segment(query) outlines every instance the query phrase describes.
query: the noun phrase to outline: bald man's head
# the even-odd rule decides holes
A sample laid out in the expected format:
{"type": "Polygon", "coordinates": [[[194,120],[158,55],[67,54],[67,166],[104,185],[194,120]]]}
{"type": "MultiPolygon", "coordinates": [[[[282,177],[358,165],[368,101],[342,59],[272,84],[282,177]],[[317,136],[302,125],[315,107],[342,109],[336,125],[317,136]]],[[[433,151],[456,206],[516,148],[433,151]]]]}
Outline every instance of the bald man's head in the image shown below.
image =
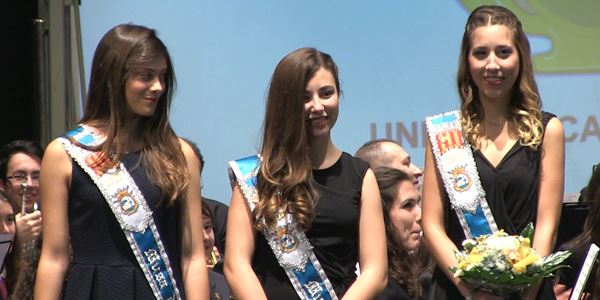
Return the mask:
{"type": "Polygon", "coordinates": [[[422,170],[413,164],[410,156],[399,144],[392,140],[384,139],[374,140],[366,143],[358,149],[355,155],[359,158],[369,163],[372,169],[375,169],[379,167],[386,167],[398,169],[408,174],[412,178],[413,182],[418,183],[418,180],[423,174],[422,170]]]}

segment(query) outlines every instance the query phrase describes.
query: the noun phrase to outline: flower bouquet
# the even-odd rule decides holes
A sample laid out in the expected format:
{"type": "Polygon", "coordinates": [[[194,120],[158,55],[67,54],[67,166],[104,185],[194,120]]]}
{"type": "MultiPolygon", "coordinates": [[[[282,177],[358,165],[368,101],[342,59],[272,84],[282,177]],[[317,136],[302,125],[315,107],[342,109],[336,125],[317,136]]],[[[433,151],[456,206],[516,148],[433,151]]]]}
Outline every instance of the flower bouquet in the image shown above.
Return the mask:
{"type": "Polygon", "coordinates": [[[497,295],[506,296],[512,293],[521,294],[525,288],[543,278],[552,276],[552,272],[559,268],[567,266],[560,264],[571,254],[567,251],[560,251],[543,258],[539,256],[531,246],[533,234],[533,226],[531,222],[519,236],[511,236],[501,230],[493,234],[480,236],[474,240],[466,239],[463,243],[464,250],[455,253],[458,262],[457,266],[450,268],[455,277],[459,277],[467,283],[478,289],[497,295]]]}

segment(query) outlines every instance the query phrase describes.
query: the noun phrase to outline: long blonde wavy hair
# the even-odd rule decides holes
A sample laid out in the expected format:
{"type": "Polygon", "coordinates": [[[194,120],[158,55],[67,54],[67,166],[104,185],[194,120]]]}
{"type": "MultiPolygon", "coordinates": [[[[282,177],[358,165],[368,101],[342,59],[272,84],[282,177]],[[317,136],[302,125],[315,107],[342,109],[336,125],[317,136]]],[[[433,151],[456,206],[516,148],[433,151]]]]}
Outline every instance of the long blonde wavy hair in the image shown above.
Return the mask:
{"type": "Polygon", "coordinates": [[[127,102],[125,96],[125,88],[127,80],[136,70],[159,57],[164,57],[167,63],[167,71],[164,77],[164,92],[159,100],[154,115],[141,119],[141,157],[150,178],[161,190],[163,197],[161,204],[171,205],[186,190],[189,180],[186,161],[178,138],[171,126],[168,117],[173,91],[176,84],[171,60],[166,47],[153,30],[139,25],[121,24],[108,31],[99,42],[93,58],[89,88],[85,111],[80,123],[87,123],[106,128],[106,141],[97,148],[107,160],[98,159],[97,165],[109,168],[118,164],[124,153],[124,146],[120,142],[119,135],[126,123],[127,102]]]}
{"type": "Polygon", "coordinates": [[[457,79],[458,89],[461,99],[462,126],[468,141],[474,146],[478,146],[478,141],[483,135],[481,123],[484,117],[477,86],[470,75],[468,59],[470,51],[470,40],[473,32],[477,27],[495,25],[504,25],[511,31],[513,43],[517,50],[519,56],[520,70],[516,82],[513,96],[509,109],[512,117],[509,121],[516,126],[520,144],[536,150],[541,143],[543,136],[543,129],[541,107],[541,101],[534,77],[529,42],[517,17],[509,10],[501,6],[489,5],[483,5],[474,10],[469,17],[463,34],[457,79]]]}
{"type": "Polygon", "coordinates": [[[335,80],[337,91],[340,92],[337,67],[330,56],[313,48],[301,48],[285,56],[278,64],[272,76],[268,92],[263,130],[262,144],[260,151],[262,162],[257,178],[257,188],[259,196],[259,200],[253,212],[255,220],[255,225],[259,230],[263,229],[262,219],[269,228],[275,224],[277,214],[281,208],[293,214],[295,219],[307,231],[314,218],[314,209],[318,197],[313,181],[309,136],[305,119],[304,104],[304,97],[307,84],[319,69],[323,68],[331,72],[335,80]]]}

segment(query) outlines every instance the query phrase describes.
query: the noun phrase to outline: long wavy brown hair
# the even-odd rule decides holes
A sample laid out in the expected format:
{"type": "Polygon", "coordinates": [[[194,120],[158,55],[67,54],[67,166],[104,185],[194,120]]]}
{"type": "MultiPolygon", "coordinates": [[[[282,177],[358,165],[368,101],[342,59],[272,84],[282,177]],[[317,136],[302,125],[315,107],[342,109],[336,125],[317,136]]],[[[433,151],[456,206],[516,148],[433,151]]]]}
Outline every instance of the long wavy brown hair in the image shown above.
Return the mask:
{"type": "Polygon", "coordinates": [[[127,122],[127,103],[125,95],[125,87],[128,79],[140,68],[158,58],[166,58],[167,71],[164,77],[164,92],[158,102],[155,113],[151,116],[141,118],[141,161],[145,164],[149,177],[162,191],[164,204],[170,205],[181,195],[187,187],[189,179],[186,162],[179,141],[168,120],[170,106],[175,85],[175,78],[171,59],[166,47],[156,35],[154,30],[141,26],[129,24],[121,24],[108,31],[100,41],[93,58],[89,88],[85,112],[80,122],[106,128],[106,140],[97,148],[109,162],[97,161],[107,169],[118,164],[124,153],[124,145],[120,143],[120,135],[127,122]]]}
{"type": "Polygon", "coordinates": [[[312,166],[310,158],[310,150],[309,137],[304,109],[304,97],[307,85],[319,69],[323,68],[331,72],[335,80],[336,87],[339,93],[340,89],[337,66],[329,55],[313,48],[301,48],[290,53],[281,60],[276,67],[272,76],[268,92],[260,153],[262,161],[257,178],[257,185],[259,200],[253,212],[258,230],[263,230],[262,219],[269,228],[274,225],[277,214],[280,208],[292,213],[304,230],[308,229],[314,218],[314,209],[317,199],[317,193],[313,183],[312,166]]]}
{"type": "Polygon", "coordinates": [[[411,298],[418,298],[421,294],[421,286],[416,275],[420,273],[417,262],[411,254],[399,244],[395,242],[393,237],[394,229],[389,214],[392,207],[397,196],[399,184],[404,181],[412,182],[412,180],[405,172],[393,168],[381,167],[375,169],[374,173],[378,184],[382,202],[383,213],[386,232],[388,263],[388,274],[390,278],[396,281],[399,285],[403,287],[411,298]]]}
{"type": "MultiPolygon", "coordinates": [[[[588,184],[585,196],[585,198],[590,204],[590,208],[584,226],[583,232],[567,244],[566,249],[587,249],[591,243],[595,243],[596,245],[600,245],[600,167],[596,167],[588,184]]],[[[595,272],[590,274],[588,280],[590,288],[589,292],[591,296],[590,300],[600,300],[600,266],[596,260],[596,265],[595,272]]]]}
{"type": "Polygon", "coordinates": [[[470,41],[474,30],[481,26],[502,25],[508,27],[512,34],[512,40],[518,52],[520,69],[515,85],[514,93],[509,109],[512,117],[509,121],[516,126],[520,144],[535,149],[540,146],[543,136],[543,129],[541,107],[541,101],[533,73],[530,45],[527,37],[524,32],[520,20],[509,10],[501,6],[489,5],[483,5],[474,10],[469,17],[466,25],[462,40],[457,79],[458,90],[461,98],[462,125],[468,140],[473,146],[477,146],[479,140],[483,135],[481,123],[484,117],[479,96],[479,90],[470,75],[468,59],[470,51],[470,41]]]}

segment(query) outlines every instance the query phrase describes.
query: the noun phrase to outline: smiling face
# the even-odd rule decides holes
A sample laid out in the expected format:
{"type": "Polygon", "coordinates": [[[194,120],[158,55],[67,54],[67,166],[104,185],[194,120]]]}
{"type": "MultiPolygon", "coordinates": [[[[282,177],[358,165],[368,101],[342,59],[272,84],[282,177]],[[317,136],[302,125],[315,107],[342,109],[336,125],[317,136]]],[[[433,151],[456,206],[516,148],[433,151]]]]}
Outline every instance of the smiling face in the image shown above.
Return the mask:
{"type": "Polygon", "coordinates": [[[41,161],[38,157],[29,155],[23,152],[17,152],[10,157],[7,166],[7,179],[4,183],[4,189],[15,211],[21,212],[22,190],[21,184],[23,183],[27,185],[24,197],[25,210],[28,212],[32,212],[35,203],[39,201],[38,190],[39,192],[39,178],[41,161]]]}
{"type": "Polygon", "coordinates": [[[313,138],[323,136],[329,136],[331,131],[337,119],[339,111],[339,99],[338,90],[334,77],[330,71],[321,67],[309,81],[306,87],[304,99],[305,99],[304,109],[308,128],[309,135],[313,138]]]}
{"type": "Polygon", "coordinates": [[[165,75],[167,71],[167,65],[165,57],[160,57],[146,64],[145,64],[134,70],[127,80],[125,87],[125,93],[127,104],[129,114],[135,117],[148,117],[153,115],[161,97],[165,90],[165,75]]]}
{"type": "Polygon", "coordinates": [[[393,240],[399,248],[409,251],[415,251],[419,246],[421,238],[421,217],[420,196],[416,185],[409,181],[405,180],[396,185],[397,193],[392,206],[389,211],[389,217],[392,224],[393,232],[393,240]]]}
{"type": "Polygon", "coordinates": [[[513,42],[513,34],[507,26],[503,25],[491,25],[487,26],[481,26],[473,30],[470,37],[470,43],[468,56],[469,70],[470,76],[477,86],[479,90],[479,96],[482,101],[490,101],[499,100],[509,102],[513,95],[515,82],[518,77],[520,69],[519,54],[513,42]]]}
{"type": "Polygon", "coordinates": [[[202,215],[203,227],[203,239],[204,251],[207,262],[209,262],[211,258],[211,252],[213,251],[213,247],[215,243],[215,239],[214,234],[212,221],[210,217],[206,215],[202,215]]]}

